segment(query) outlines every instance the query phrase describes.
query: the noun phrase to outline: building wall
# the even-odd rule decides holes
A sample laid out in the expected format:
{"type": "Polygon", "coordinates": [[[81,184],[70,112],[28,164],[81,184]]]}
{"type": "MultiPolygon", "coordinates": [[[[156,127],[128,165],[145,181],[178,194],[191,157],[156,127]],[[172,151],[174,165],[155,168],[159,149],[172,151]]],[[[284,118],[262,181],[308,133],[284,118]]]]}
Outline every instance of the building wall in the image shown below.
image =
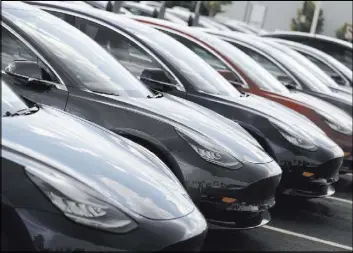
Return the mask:
{"type": "MultiPolygon", "coordinates": [[[[251,2],[261,4],[267,6],[267,12],[263,28],[270,31],[279,30],[290,30],[291,19],[296,17],[297,9],[302,7],[304,1],[233,1],[232,5],[225,6],[222,8],[226,11],[220,15],[243,21],[246,10],[247,2],[251,2]]],[[[323,11],[324,21],[323,34],[331,36],[335,36],[335,31],[346,22],[352,22],[352,7],[353,9],[352,1],[321,1],[321,7],[323,11]]]]}

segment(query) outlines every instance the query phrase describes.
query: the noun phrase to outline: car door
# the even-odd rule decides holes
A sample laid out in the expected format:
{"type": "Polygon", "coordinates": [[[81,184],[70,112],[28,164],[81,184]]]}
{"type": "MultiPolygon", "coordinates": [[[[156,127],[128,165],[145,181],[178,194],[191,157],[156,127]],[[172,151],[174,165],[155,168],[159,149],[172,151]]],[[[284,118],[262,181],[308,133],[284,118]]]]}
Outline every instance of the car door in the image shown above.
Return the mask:
{"type": "Polygon", "coordinates": [[[24,97],[36,102],[46,104],[65,111],[65,108],[68,96],[68,92],[65,85],[51,67],[46,63],[44,58],[36,52],[36,50],[17,33],[10,28],[3,24],[2,27],[2,48],[1,52],[2,56],[2,76],[5,80],[15,91],[15,92],[24,97]],[[36,62],[42,69],[48,80],[56,85],[45,90],[36,88],[35,85],[28,85],[28,81],[17,78],[5,73],[5,70],[9,64],[17,60],[24,60],[36,62]]]}

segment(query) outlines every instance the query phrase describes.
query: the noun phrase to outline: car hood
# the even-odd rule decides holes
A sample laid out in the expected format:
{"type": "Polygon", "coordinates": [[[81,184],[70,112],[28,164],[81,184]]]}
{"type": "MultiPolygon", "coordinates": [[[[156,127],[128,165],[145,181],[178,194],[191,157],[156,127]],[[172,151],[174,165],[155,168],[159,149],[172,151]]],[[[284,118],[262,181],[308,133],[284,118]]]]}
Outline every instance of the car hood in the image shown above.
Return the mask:
{"type": "MultiPolygon", "coordinates": [[[[225,97],[229,101],[233,101],[244,106],[243,108],[264,117],[273,122],[280,122],[289,126],[290,127],[294,127],[298,130],[307,132],[312,135],[318,136],[323,134],[322,130],[316,126],[313,122],[301,114],[281,104],[259,96],[251,94],[250,96],[246,96],[237,98],[233,97],[225,97]]],[[[321,136],[325,138],[327,137],[321,136]]]]}
{"type": "Polygon", "coordinates": [[[340,125],[346,125],[348,124],[352,125],[352,117],[348,114],[339,108],[323,100],[307,94],[299,92],[291,92],[291,98],[301,102],[315,111],[323,117],[340,125]]]}
{"type": "Polygon", "coordinates": [[[2,143],[6,143],[19,152],[35,157],[39,156],[48,159],[50,165],[80,181],[107,197],[111,204],[126,210],[132,211],[146,218],[163,220],[181,217],[191,213],[195,207],[185,190],[172,174],[161,166],[157,166],[152,159],[137,150],[135,144],[103,128],[79,118],[51,108],[44,107],[35,113],[25,116],[6,117],[2,119],[2,143]]]}
{"type": "Polygon", "coordinates": [[[259,143],[245,130],[238,124],[212,111],[194,103],[172,95],[164,94],[163,97],[150,99],[146,98],[129,98],[110,96],[112,98],[125,103],[139,107],[139,113],[146,113],[153,117],[181,129],[186,128],[192,130],[205,137],[210,139],[239,160],[243,162],[258,163],[267,163],[273,160],[263,149],[259,143]]]}

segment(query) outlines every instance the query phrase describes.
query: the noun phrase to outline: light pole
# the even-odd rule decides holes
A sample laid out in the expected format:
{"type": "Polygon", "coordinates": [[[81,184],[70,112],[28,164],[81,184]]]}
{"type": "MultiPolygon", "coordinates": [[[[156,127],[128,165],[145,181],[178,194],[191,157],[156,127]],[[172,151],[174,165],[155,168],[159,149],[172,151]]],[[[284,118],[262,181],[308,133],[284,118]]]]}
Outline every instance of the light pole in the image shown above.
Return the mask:
{"type": "Polygon", "coordinates": [[[165,14],[166,6],[166,1],[161,1],[161,5],[159,9],[158,17],[159,19],[163,19],[165,14]]]}
{"type": "Polygon", "coordinates": [[[200,13],[200,9],[202,2],[203,1],[197,1],[196,4],[195,9],[193,22],[193,26],[197,26],[198,24],[198,22],[200,14],[199,11],[200,13]]]}
{"type": "Polygon", "coordinates": [[[313,34],[317,33],[316,32],[317,25],[319,17],[321,6],[321,1],[316,1],[315,4],[315,9],[311,25],[310,33],[313,34]]]}

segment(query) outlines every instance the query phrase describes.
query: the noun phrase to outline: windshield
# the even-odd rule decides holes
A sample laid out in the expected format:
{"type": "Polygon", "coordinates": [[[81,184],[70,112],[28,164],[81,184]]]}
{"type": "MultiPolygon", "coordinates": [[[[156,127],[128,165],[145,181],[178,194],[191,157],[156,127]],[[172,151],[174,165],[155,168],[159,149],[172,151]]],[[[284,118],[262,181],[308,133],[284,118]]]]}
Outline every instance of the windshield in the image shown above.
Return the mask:
{"type": "Polygon", "coordinates": [[[62,67],[69,70],[69,74],[89,90],[99,92],[115,95],[120,95],[138,97],[142,97],[153,96],[152,92],[145,86],[98,44],[91,39],[86,35],[64,21],[43,11],[38,10],[19,2],[15,4],[7,2],[6,7],[10,5],[13,8],[3,8],[2,15],[10,20],[33,38],[38,43],[50,53],[53,59],[57,61],[62,67]]]}
{"type": "MultiPolygon", "coordinates": [[[[306,69],[312,73],[318,78],[319,78],[322,83],[327,86],[332,87],[338,87],[338,85],[335,81],[316,65],[311,61],[302,55],[297,52],[286,46],[281,45],[275,42],[269,41],[265,41],[270,45],[276,48],[292,58],[303,66],[304,65],[306,69]]],[[[330,92],[330,90],[325,88],[323,88],[325,89],[320,91],[322,92],[330,92]]]]}
{"type": "Polygon", "coordinates": [[[28,107],[25,103],[9,86],[2,80],[2,86],[1,93],[2,99],[2,117],[6,116],[6,113],[13,113],[21,110],[28,109],[28,107]]]}
{"type": "Polygon", "coordinates": [[[124,28],[134,34],[156,50],[162,55],[175,65],[175,66],[193,85],[198,91],[214,95],[231,96],[237,97],[241,95],[238,90],[231,85],[228,81],[209,65],[193,52],[176,40],[165,34],[152,28],[146,26],[135,22],[124,22],[124,28]]]}
{"type": "Polygon", "coordinates": [[[214,36],[210,35],[195,30],[191,31],[192,35],[197,36],[201,40],[206,42],[215,48],[229,59],[239,68],[254,82],[260,87],[269,91],[280,93],[289,93],[289,90],[285,87],[264,68],[254,60],[246,54],[232,45],[214,36]]]}

